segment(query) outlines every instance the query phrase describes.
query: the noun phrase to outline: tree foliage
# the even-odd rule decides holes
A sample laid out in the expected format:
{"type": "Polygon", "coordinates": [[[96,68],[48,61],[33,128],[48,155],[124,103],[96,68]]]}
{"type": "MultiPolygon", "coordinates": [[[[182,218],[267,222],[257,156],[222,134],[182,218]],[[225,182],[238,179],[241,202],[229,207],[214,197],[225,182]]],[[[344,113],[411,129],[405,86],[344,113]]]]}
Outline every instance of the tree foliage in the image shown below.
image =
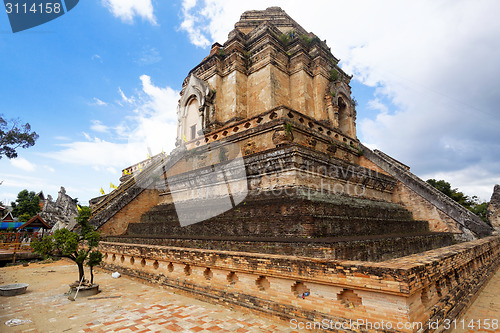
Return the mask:
{"type": "Polygon", "coordinates": [[[19,148],[28,148],[34,145],[39,136],[36,132],[31,132],[31,127],[29,123],[22,125],[19,124],[20,120],[10,120],[8,121],[0,114],[0,159],[4,156],[10,159],[18,157],[17,150],[19,148]]]}
{"type": "Polygon", "coordinates": [[[26,222],[34,216],[41,210],[39,198],[34,191],[29,192],[25,189],[18,193],[16,201],[11,203],[12,209],[13,207],[12,213],[14,217],[18,217],[19,222],[26,222]]]}
{"type": "Polygon", "coordinates": [[[66,229],[60,229],[55,231],[53,235],[44,236],[42,240],[33,242],[32,246],[35,252],[45,256],[50,255],[64,257],[71,259],[77,264],[79,271],[79,282],[84,276],[84,265],[86,263],[90,267],[91,279],[93,285],[93,267],[100,264],[102,260],[102,254],[96,249],[99,244],[100,236],[89,223],[89,219],[91,215],[91,209],[88,207],[82,207],[78,215],[75,219],[77,220],[77,231],[73,232],[66,229]]]}
{"type": "Polygon", "coordinates": [[[481,218],[482,220],[491,225],[490,221],[488,220],[487,215],[488,202],[484,202],[480,203],[479,202],[473,206],[470,210],[481,218]]]}
{"type": "Polygon", "coordinates": [[[486,214],[487,210],[488,202],[484,202],[480,201],[478,197],[474,196],[470,197],[460,191],[456,188],[452,189],[451,184],[444,180],[428,179],[427,182],[428,183],[461,205],[480,217],[484,221],[489,224],[486,214]]]}

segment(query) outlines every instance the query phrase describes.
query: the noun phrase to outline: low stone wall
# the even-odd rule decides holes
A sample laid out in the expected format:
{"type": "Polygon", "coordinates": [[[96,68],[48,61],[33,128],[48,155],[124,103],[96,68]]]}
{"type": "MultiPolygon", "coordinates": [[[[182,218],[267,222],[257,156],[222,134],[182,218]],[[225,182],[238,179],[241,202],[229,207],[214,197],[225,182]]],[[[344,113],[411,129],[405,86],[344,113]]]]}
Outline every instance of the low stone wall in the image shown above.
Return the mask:
{"type": "MultiPolygon", "coordinates": [[[[144,279],[166,286],[182,290],[209,301],[238,305],[285,319],[295,319],[325,324],[324,328],[336,328],[335,323],[345,323],[350,320],[368,322],[386,331],[398,331],[405,332],[434,331],[427,326],[428,320],[441,320],[445,318],[454,318],[465,309],[471,298],[494,271],[499,263],[500,237],[490,237],[485,239],[464,243],[405,257],[378,263],[354,261],[340,261],[279,255],[192,249],[172,247],[102,242],[99,249],[105,254],[102,266],[107,269],[144,279]]],[[[359,331],[366,331],[367,326],[355,328],[359,331]]],[[[352,331],[343,327],[341,331],[352,331]]]]}

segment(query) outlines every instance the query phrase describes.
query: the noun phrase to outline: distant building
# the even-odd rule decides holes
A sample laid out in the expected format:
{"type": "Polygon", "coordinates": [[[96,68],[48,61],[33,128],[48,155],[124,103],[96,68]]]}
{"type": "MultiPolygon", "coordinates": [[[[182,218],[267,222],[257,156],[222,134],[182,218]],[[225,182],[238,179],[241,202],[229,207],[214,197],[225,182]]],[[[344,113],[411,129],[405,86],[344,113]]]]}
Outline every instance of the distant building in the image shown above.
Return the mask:
{"type": "Polygon", "coordinates": [[[39,204],[41,209],[43,209],[44,205],[46,201],[45,195],[44,195],[43,191],[40,191],[40,192],[36,194],[39,198],[40,200],[39,204]]]}
{"type": "Polygon", "coordinates": [[[7,211],[7,209],[5,209],[1,212],[0,216],[2,216],[0,224],[0,230],[4,230],[17,228],[19,227],[23,224],[22,222],[18,222],[16,218],[14,218],[11,211],[7,211]],[[5,211],[5,216],[4,214],[5,211]]]}
{"type": "Polygon", "coordinates": [[[44,196],[43,192],[39,192],[40,201],[42,208],[40,215],[53,230],[56,230],[64,228],[72,230],[76,224],[75,216],[76,218],[78,215],[78,210],[76,200],[66,194],[65,188],[61,187],[55,202],[53,200],[51,195],[44,196]]]}
{"type": "Polygon", "coordinates": [[[39,216],[41,215],[36,215],[26,222],[21,224],[16,230],[17,231],[26,231],[37,232],[41,230],[49,230],[52,228],[39,216]]]}

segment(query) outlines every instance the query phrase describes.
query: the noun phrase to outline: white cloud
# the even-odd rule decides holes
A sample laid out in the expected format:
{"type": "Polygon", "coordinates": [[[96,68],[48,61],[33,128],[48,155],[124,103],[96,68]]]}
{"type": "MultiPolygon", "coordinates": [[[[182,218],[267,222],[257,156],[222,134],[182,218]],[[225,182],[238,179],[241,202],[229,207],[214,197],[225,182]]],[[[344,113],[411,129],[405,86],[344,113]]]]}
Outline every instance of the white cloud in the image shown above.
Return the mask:
{"type": "Polygon", "coordinates": [[[106,106],[109,104],[99,99],[94,97],[92,102],[91,105],[102,106],[106,106]]]}
{"type": "Polygon", "coordinates": [[[378,98],[377,98],[370,100],[368,103],[368,108],[373,110],[377,110],[381,112],[381,114],[385,114],[388,113],[388,109],[387,105],[383,104],[378,98]]]}
{"type": "Polygon", "coordinates": [[[156,48],[152,47],[146,47],[148,48],[144,48],[140,57],[136,62],[141,66],[150,65],[160,62],[162,58],[159,52],[156,48]]]}
{"type": "Polygon", "coordinates": [[[134,17],[137,16],[141,18],[150,22],[151,24],[156,25],[156,18],[154,14],[154,9],[151,0],[102,0],[103,5],[110,10],[110,11],[114,16],[119,18],[123,21],[130,24],[134,23],[134,17]]]}
{"type": "Polygon", "coordinates": [[[96,60],[100,62],[101,63],[103,63],[101,56],[97,54],[94,54],[91,58],[92,60],[96,60]]]}
{"type": "Polygon", "coordinates": [[[85,138],[89,141],[92,141],[93,140],[91,136],[88,134],[84,132],[81,134],[83,134],[85,138]]]}
{"type": "MultiPolygon", "coordinates": [[[[375,1],[366,0],[335,2],[325,0],[311,1],[307,7],[322,10],[305,10],[302,2],[275,0],[273,5],[280,6],[305,29],[328,41],[334,55],[342,60],[341,65],[346,72],[354,75],[354,80],[375,88],[375,93],[367,107],[378,112],[374,119],[367,119],[362,108],[358,106],[358,135],[369,147],[377,147],[412,167],[413,171],[420,175],[439,174],[456,180],[455,187],[470,189],[470,194],[485,193],[478,179],[454,176],[472,173],[485,178],[491,189],[499,175],[500,155],[495,153],[500,151],[500,115],[497,110],[500,100],[500,67],[497,62],[500,57],[500,22],[496,14],[500,9],[500,3],[492,0],[479,2],[461,1],[431,1],[405,2],[393,0],[375,1]],[[383,101],[389,101],[390,105],[384,105],[383,101]]],[[[269,6],[267,1],[254,0],[250,6],[244,2],[225,0],[184,0],[183,4],[181,29],[186,31],[193,45],[206,47],[215,41],[223,43],[243,12],[249,9],[264,9],[269,6]]]]}
{"type": "Polygon", "coordinates": [[[183,20],[179,28],[187,32],[191,42],[195,45],[199,47],[206,47],[210,45],[210,41],[206,35],[210,33],[206,26],[207,22],[203,16],[194,14],[192,13],[192,9],[196,7],[197,0],[183,0],[182,10],[183,20]]]}
{"type": "Polygon", "coordinates": [[[142,90],[134,96],[127,98],[119,88],[119,92],[124,100],[129,101],[129,110],[124,109],[122,113],[127,114],[121,123],[110,126],[104,124],[98,120],[94,120],[91,129],[95,131],[115,135],[114,139],[104,139],[84,133],[83,134],[87,141],[81,141],[59,144],[62,149],[43,155],[62,162],[91,167],[98,171],[105,171],[111,174],[118,174],[120,170],[147,158],[148,147],[155,155],[163,150],[167,152],[174,148],[177,122],[176,117],[176,110],[179,92],[168,87],[162,88],[154,85],[149,76],[143,74],[140,78],[142,85],[142,90]]]}
{"type": "Polygon", "coordinates": [[[14,203],[17,198],[17,194],[12,192],[2,192],[0,195],[0,203],[1,201],[4,205],[8,205],[10,206],[13,201],[14,203]]]}
{"type": "MultiPolygon", "coordinates": [[[[135,103],[135,99],[133,97],[129,98],[125,95],[121,88],[119,86],[118,91],[121,97],[123,102],[125,102],[129,104],[133,104],[135,103]]],[[[120,105],[122,104],[120,103],[119,103],[120,105]]]]}
{"type": "MultiPolygon", "coordinates": [[[[28,189],[29,191],[33,191],[37,192],[43,189],[44,193],[47,191],[55,191],[56,193],[59,189],[58,185],[51,183],[47,182],[47,179],[38,175],[34,176],[30,176],[23,174],[12,174],[1,174],[0,177],[3,181],[2,188],[16,188],[20,190],[24,189],[28,189]]],[[[17,194],[14,196],[17,197],[17,194]]]]}
{"type": "Polygon", "coordinates": [[[108,132],[110,128],[107,126],[103,125],[101,121],[97,120],[92,120],[91,123],[92,121],[91,129],[94,131],[102,133],[106,133],[108,132]]]}
{"type": "Polygon", "coordinates": [[[107,167],[106,170],[108,173],[118,175],[119,173],[120,172],[116,169],[112,167],[107,167]]]}
{"type": "Polygon", "coordinates": [[[44,166],[43,166],[46,170],[52,173],[56,172],[54,171],[56,170],[52,167],[46,165],[44,166]]]}
{"type": "Polygon", "coordinates": [[[27,160],[21,157],[19,157],[10,160],[11,165],[24,171],[30,172],[35,171],[36,168],[34,164],[33,164],[27,160]]]}
{"type": "Polygon", "coordinates": [[[57,136],[53,138],[60,141],[70,141],[71,139],[71,138],[64,136],[57,136]]]}

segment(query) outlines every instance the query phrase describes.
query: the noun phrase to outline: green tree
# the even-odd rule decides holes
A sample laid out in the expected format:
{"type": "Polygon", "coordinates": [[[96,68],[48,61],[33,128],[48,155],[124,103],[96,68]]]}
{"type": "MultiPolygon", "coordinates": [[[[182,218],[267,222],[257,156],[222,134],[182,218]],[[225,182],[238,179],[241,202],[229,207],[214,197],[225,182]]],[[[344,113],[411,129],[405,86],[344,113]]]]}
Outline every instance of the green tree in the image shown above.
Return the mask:
{"type": "Polygon", "coordinates": [[[12,213],[14,217],[18,217],[19,222],[26,222],[34,216],[41,210],[39,198],[34,191],[29,192],[25,189],[18,193],[16,201],[11,203],[12,209],[13,207],[12,213]]]}
{"type": "Polygon", "coordinates": [[[97,251],[93,251],[89,253],[87,264],[90,268],[91,280],[91,284],[93,284],[94,277],[93,272],[93,267],[99,265],[102,261],[103,256],[101,252],[97,251]]]}
{"type": "Polygon", "coordinates": [[[29,123],[23,125],[19,125],[19,120],[17,119],[8,121],[0,114],[0,159],[4,156],[10,159],[15,158],[18,156],[16,149],[21,148],[28,148],[34,145],[39,136],[36,132],[31,132],[31,127],[29,123]]]}
{"type": "Polygon", "coordinates": [[[470,197],[461,192],[457,188],[453,189],[452,188],[450,183],[443,180],[429,179],[428,178],[427,183],[428,183],[461,205],[480,217],[484,221],[489,224],[486,216],[486,212],[488,204],[488,202],[482,202],[475,196],[470,197]]]}
{"type": "Polygon", "coordinates": [[[60,229],[55,231],[53,235],[46,235],[42,240],[32,242],[32,246],[35,252],[45,256],[50,255],[69,258],[74,261],[77,265],[79,273],[79,282],[85,276],[84,265],[86,261],[91,270],[92,282],[93,284],[93,267],[99,264],[102,259],[102,254],[96,249],[99,244],[100,238],[100,234],[94,230],[93,226],[90,225],[88,221],[91,215],[91,209],[88,207],[81,207],[79,214],[75,219],[77,220],[77,231],[73,232],[66,229],[60,229]]]}
{"type": "Polygon", "coordinates": [[[479,216],[482,220],[491,225],[490,221],[488,220],[487,215],[488,202],[479,202],[473,206],[471,210],[474,213],[479,216]]]}

